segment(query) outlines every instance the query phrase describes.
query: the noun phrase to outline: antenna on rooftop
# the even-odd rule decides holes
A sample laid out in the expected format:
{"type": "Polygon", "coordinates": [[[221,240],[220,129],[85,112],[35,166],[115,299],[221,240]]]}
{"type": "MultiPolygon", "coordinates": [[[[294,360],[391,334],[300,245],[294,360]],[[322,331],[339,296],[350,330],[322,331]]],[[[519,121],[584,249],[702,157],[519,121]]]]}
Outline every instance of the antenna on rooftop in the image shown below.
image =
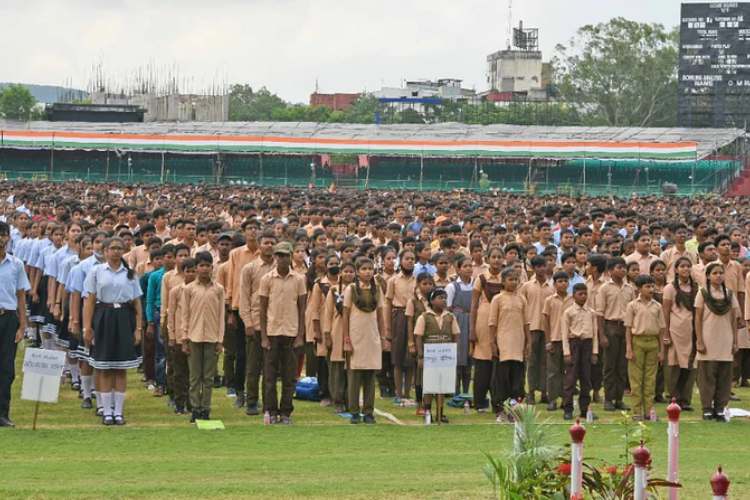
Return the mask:
{"type": "Polygon", "coordinates": [[[513,32],[513,25],[512,4],[512,0],[508,0],[508,17],[507,21],[506,44],[508,50],[512,49],[511,48],[511,43],[513,32]]]}

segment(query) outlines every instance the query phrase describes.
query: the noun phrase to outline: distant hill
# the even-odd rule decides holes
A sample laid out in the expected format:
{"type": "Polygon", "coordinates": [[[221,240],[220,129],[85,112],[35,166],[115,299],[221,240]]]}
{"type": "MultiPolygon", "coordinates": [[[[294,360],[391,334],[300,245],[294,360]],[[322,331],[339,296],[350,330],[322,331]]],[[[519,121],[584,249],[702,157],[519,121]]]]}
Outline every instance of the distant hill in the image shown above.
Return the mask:
{"type": "MultiPolygon", "coordinates": [[[[51,103],[60,101],[64,98],[69,101],[74,99],[78,100],[88,98],[88,93],[82,90],[66,88],[67,87],[49,85],[23,84],[32,94],[38,102],[45,103],[51,103]]],[[[0,89],[12,84],[8,82],[0,82],[0,89]]]]}

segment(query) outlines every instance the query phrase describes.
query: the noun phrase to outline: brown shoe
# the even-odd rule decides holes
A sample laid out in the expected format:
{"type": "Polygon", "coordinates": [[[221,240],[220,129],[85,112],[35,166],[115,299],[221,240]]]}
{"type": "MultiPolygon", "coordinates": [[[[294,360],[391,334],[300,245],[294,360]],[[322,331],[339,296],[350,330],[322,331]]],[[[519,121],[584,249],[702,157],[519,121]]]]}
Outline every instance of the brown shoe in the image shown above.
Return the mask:
{"type": "Polygon", "coordinates": [[[165,393],[163,388],[157,386],[154,391],[153,394],[154,397],[163,397],[165,393]]]}

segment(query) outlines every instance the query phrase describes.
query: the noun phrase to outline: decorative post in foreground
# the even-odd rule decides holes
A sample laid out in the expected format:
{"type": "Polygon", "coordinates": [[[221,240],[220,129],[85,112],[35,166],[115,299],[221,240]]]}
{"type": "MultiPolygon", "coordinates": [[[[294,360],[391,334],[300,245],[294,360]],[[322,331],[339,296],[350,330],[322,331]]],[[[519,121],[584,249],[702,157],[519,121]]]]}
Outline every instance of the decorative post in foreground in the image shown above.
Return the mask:
{"type": "Polygon", "coordinates": [[[643,441],[642,440],[639,447],[633,450],[632,454],[634,466],[634,500],[646,500],[647,469],[651,459],[650,451],[643,445],[643,441]]]}
{"type": "Polygon", "coordinates": [[[571,475],[570,498],[573,499],[583,498],[582,477],[583,443],[586,431],[577,418],[575,424],[570,427],[569,432],[572,440],[571,451],[571,475]]]}
{"type": "Polygon", "coordinates": [[[721,465],[719,466],[717,471],[712,477],[710,481],[713,495],[712,500],[726,500],[728,496],[728,492],[730,484],[728,477],[723,473],[721,465]]]}
{"type": "MultiPolygon", "coordinates": [[[[667,430],[668,436],[668,464],[667,481],[678,483],[679,461],[679,420],[681,411],[681,407],[677,404],[675,398],[673,398],[671,404],[667,406],[668,424],[667,430]]],[[[669,500],[678,500],[678,488],[674,487],[669,487],[669,500]]]]}

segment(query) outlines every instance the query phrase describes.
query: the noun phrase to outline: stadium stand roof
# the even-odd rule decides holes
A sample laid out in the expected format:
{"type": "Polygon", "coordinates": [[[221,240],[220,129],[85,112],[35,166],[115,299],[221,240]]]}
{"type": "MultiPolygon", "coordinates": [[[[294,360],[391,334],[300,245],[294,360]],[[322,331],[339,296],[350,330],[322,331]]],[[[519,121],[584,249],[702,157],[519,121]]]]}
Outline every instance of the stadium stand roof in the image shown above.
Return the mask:
{"type": "Polygon", "coordinates": [[[222,153],[315,154],[341,153],[380,156],[422,156],[428,158],[473,157],[498,158],[530,158],[556,160],[581,159],[619,159],[653,161],[694,161],[705,157],[745,135],[742,129],[659,128],[609,127],[560,127],[505,125],[472,125],[455,123],[386,125],[294,122],[220,122],[146,123],[16,122],[0,120],[0,147],[19,149],[53,149],[139,151],[213,154],[222,153]]]}

